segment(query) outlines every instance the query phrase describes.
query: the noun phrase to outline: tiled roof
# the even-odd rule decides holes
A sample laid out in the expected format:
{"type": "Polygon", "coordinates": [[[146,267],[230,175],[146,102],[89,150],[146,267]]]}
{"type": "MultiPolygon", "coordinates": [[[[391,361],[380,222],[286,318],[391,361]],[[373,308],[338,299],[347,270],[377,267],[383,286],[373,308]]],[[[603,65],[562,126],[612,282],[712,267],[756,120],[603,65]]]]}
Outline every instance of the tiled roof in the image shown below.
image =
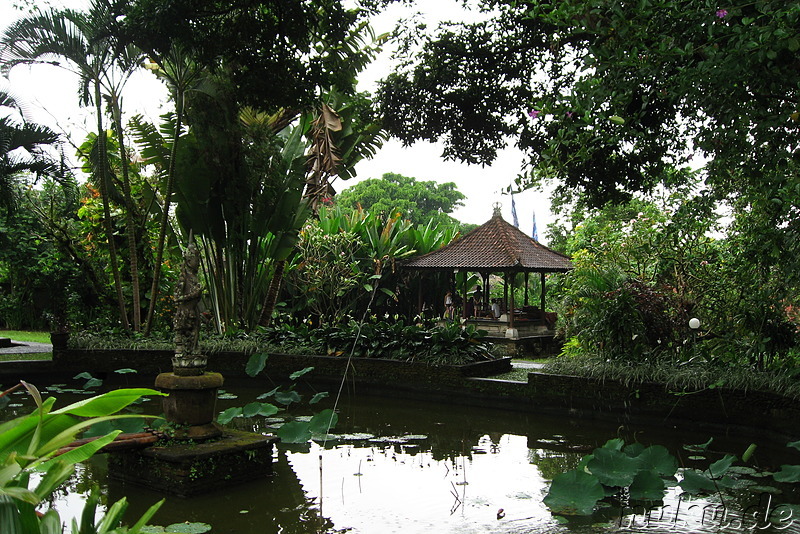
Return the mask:
{"type": "Polygon", "coordinates": [[[446,246],[424,255],[411,259],[403,264],[403,268],[414,269],[446,270],[453,269],[467,269],[477,271],[511,271],[566,272],[573,268],[569,258],[546,247],[505,221],[498,212],[489,221],[446,246]]]}

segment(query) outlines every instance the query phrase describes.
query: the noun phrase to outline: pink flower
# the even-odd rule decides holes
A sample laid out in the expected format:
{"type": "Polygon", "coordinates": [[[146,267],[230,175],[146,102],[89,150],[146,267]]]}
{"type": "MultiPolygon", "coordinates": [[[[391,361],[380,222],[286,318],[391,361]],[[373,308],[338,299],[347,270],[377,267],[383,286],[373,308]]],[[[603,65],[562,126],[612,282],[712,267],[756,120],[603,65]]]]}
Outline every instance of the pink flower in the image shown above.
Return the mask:
{"type": "Polygon", "coordinates": [[[566,113],[566,117],[568,118],[572,118],[573,116],[573,112],[571,111],[567,111],[566,113]]]}
{"type": "Polygon", "coordinates": [[[531,118],[536,119],[538,116],[540,112],[539,110],[535,110],[533,109],[529,111],[528,114],[531,118]]]}
{"type": "Polygon", "coordinates": [[[719,18],[723,18],[727,16],[728,14],[727,10],[723,9],[718,9],[715,14],[719,18]]]}

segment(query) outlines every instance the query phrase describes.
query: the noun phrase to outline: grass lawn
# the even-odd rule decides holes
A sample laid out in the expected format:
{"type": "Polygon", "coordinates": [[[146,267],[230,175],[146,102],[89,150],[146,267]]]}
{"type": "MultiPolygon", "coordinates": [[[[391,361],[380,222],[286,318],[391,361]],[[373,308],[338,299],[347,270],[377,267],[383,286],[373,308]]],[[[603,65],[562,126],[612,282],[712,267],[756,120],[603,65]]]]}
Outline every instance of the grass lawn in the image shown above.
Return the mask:
{"type": "Polygon", "coordinates": [[[6,354],[0,354],[0,362],[11,361],[34,360],[52,360],[52,352],[45,352],[43,353],[32,353],[22,354],[18,353],[6,354]]]}
{"type": "Polygon", "coordinates": [[[26,331],[6,330],[0,330],[0,337],[5,337],[10,338],[15,341],[50,343],[50,336],[49,332],[26,331]]]}

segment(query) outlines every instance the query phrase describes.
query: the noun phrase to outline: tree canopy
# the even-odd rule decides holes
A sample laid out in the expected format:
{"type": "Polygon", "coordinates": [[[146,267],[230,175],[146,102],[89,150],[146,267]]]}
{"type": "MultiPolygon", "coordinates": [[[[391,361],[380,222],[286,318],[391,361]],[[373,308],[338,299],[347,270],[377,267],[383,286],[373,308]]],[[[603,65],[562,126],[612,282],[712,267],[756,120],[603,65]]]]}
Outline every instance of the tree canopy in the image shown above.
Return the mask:
{"type": "Polygon", "coordinates": [[[404,219],[408,220],[413,224],[427,224],[432,221],[436,224],[459,224],[450,214],[457,208],[463,205],[464,195],[457,190],[455,182],[440,183],[432,181],[418,181],[414,178],[392,173],[386,173],[380,178],[367,179],[345,189],[334,198],[338,205],[355,208],[359,206],[370,212],[390,215],[392,210],[398,210],[404,219]]]}
{"type": "Polygon", "coordinates": [[[565,187],[584,191],[594,207],[652,189],[656,184],[681,182],[688,176],[680,170],[705,162],[706,181],[722,196],[768,182],[784,183],[787,172],[794,176],[800,142],[797,63],[799,11],[793,3],[762,0],[724,8],[709,0],[679,0],[630,2],[569,0],[508,2],[484,0],[479,5],[494,8],[493,16],[484,22],[446,25],[427,38],[383,84],[380,95],[386,128],[404,142],[442,139],[446,156],[476,163],[490,163],[510,138],[530,156],[526,185],[542,178],[559,178],[565,187]]]}
{"type": "Polygon", "coordinates": [[[121,27],[114,30],[146,50],[164,55],[175,44],[190,51],[198,63],[215,71],[226,71],[231,78],[235,99],[241,104],[272,112],[279,108],[295,108],[310,105],[319,95],[320,88],[353,86],[352,73],[367,61],[348,36],[357,26],[362,12],[345,8],[341,0],[286,2],[278,0],[240,0],[234,1],[202,0],[136,0],[119,4],[121,27]]]}

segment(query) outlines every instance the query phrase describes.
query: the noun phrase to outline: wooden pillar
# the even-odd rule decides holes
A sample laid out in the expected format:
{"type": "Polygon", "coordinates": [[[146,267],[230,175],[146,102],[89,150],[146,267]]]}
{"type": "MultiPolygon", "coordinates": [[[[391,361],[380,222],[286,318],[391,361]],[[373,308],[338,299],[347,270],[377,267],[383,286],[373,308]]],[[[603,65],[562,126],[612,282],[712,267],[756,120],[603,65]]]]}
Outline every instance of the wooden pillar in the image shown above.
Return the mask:
{"type": "Polygon", "coordinates": [[[514,322],[514,310],[515,306],[514,299],[514,281],[516,273],[511,273],[511,282],[510,301],[509,316],[509,329],[515,329],[514,322]]]}
{"type": "Polygon", "coordinates": [[[541,309],[543,313],[545,310],[545,294],[546,296],[545,289],[545,274],[546,273],[542,272],[540,273],[541,279],[540,277],[541,283],[541,309]]]}
{"type": "Polygon", "coordinates": [[[469,276],[468,271],[464,271],[464,279],[462,289],[462,310],[461,314],[462,318],[467,318],[467,288],[468,280],[469,276]]]}
{"type": "Polygon", "coordinates": [[[417,314],[421,316],[424,304],[422,287],[423,281],[423,272],[418,270],[417,275],[418,284],[417,299],[417,314]]]}
{"type": "Polygon", "coordinates": [[[504,271],[503,279],[504,283],[504,287],[503,306],[505,313],[508,314],[509,307],[508,296],[508,273],[504,271]]]}
{"type": "Polygon", "coordinates": [[[524,306],[528,306],[528,295],[529,289],[528,285],[529,281],[529,273],[527,270],[524,274],[524,282],[525,286],[524,291],[524,306]]]}

